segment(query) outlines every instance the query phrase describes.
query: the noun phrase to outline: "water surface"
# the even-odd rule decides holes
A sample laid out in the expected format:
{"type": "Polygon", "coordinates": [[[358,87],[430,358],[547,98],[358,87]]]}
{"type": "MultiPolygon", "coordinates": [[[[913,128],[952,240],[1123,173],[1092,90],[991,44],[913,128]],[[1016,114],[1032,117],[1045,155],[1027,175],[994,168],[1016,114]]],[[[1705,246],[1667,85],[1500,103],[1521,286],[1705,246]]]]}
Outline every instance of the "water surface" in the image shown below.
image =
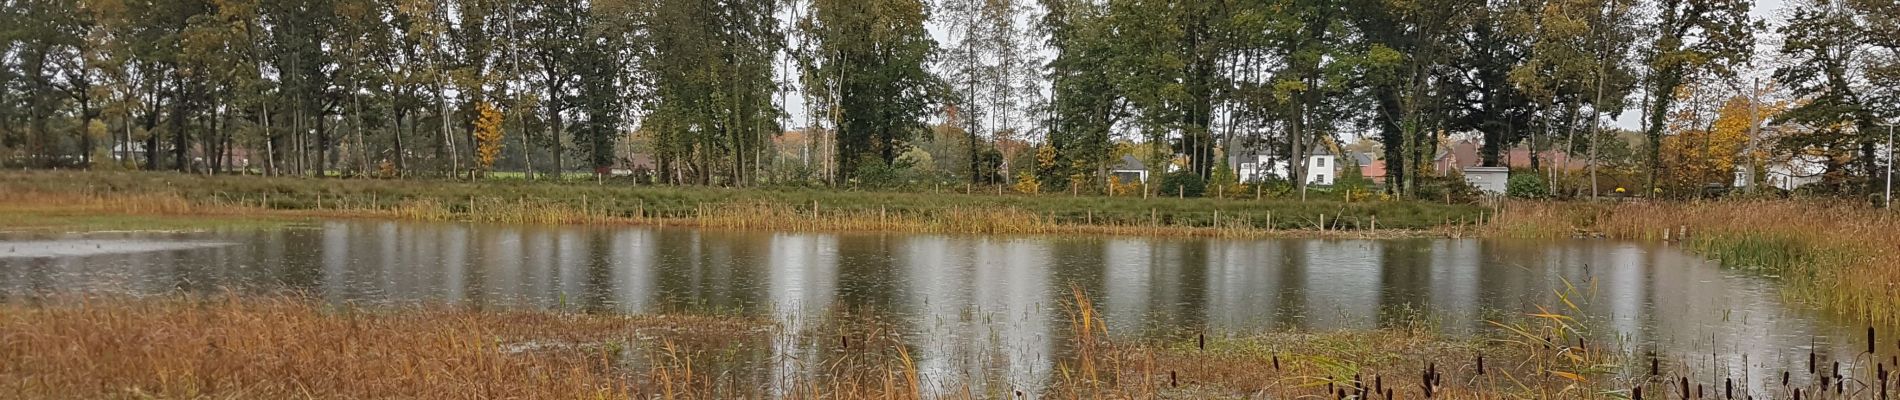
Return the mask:
{"type": "MultiPolygon", "coordinates": [[[[806,326],[830,310],[847,309],[873,314],[899,328],[912,343],[921,373],[938,382],[970,376],[1000,376],[1009,386],[1034,389],[1048,382],[1069,331],[1062,305],[1077,287],[1089,293],[1115,335],[1167,338],[1190,332],[1239,335],[1270,330],[1366,329],[1424,324],[1458,335],[1496,335],[1495,321],[1513,321],[1541,306],[1578,316],[1595,340],[1692,359],[1702,368],[1771,375],[1812,348],[1849,356],[1864,347],[1862,327],[1839,323],[1785,302],[1774,280],[1728,270],[1668,245],[1598,240],[1512,241],[1465,239],[1346,240],[1316,239],[1239,240],[1166,238],[785,233],[677,229],[519,226],[335,220],[301,228],[180,233],[108,233],[55,236],[0,234],[0,300],[76,292],[146,295],[233,290],[252,292],[304,291],[333,302],[384,303],[428,302],[489,307],[565,308],[633,313],[715,309],[773,318],[792,328],[806,326]],[[1566,294],[1579,309],[1570,311],[1557,294],[1566,294]]],[[[775,341],[771,353],[788,357],[818,351],[795,341],[775,341]]]]}

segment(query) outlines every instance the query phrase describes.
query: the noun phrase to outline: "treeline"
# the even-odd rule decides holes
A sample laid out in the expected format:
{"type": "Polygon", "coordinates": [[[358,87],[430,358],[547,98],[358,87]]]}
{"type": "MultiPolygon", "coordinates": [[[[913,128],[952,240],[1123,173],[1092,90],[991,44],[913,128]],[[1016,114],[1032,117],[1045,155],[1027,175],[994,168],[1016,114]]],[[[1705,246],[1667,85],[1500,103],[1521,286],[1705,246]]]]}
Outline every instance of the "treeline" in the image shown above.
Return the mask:
{"type": "MultiPolygon", "coordinates": [[[[1598,163],[1598,142],[1617,139],[1602,128],[1626,112],[1640,113],[1643,124],[1638,160],[1647,187],[1669,168],[1663,138],[1680,131],[1689,92],[1698,87],[1742,87],[1749,71],[1769,71],[1789,105],[1772,140],[1749,140],[1750,146],[1822,158],[1845,185],[1866,189],[1877,174],[1883,120],[1895,117],[1900,77],[1900,7],[1887,0],[1798,0],[1773,60],[1756,60],[1756,44],[1769,27],[1749,17],[1749,0],[352,0],[0,0],[0,161],[31,167],[107,167],[355,176],[470,175],[503,169],[537,175],[642,164],[643,175],[674,183],[745,185],[794,181],[839,183],[907,167],[916,144],[930,142],[938,169],[966,181],[1037,180],[1047,189],[1099,191],[1131,145],[1156,172],[1172,164],[1203,180],[1222,174],[1229,155],[1262,154],[1291,161],[1360,134],[1379,142],[1390,193],[1413,194],[1450,136],[1481,137],[1483,165],[1495,165],[1512,146],[1561,151],[1598,163]],[[795,153],[784,148],[790,131],[804,147],[795,153]]],[[[1305,162],[1293,162],[1288,176],[1305,176],[1305,162]]]]}

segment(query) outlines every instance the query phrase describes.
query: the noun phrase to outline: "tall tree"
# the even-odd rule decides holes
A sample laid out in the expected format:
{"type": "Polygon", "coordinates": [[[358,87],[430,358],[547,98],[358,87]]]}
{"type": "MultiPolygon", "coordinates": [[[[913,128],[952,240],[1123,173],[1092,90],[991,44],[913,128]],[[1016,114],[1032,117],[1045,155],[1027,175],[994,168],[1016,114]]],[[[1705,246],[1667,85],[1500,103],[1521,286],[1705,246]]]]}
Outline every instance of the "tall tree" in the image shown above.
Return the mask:
{"type": "Polygon", "coordinates": [[[861,168],[892,165],[913,136],[924,130],[923,118],[942,90],[940,81],[926,69],[926,62],[936,51],[936,43],[925,31],[926,8],[921,0],[814,0],[811,14],[800,24],[814,42],[816,50],[810,57],[805,86],[818,99],[815,110],[829,116],[835,133],[840,172],[849,177],[861,174],[861,168]]]}
{"type": "Polygon", "coordinates": [[[1658,172],[1664,167],[1660,158],[1661,142],[1669,114],[1675,105],[1677,90],[1691,78],[1732,76],[1736,68],[1746,63],[1752,56],[1755,33],[1761,24],[1750,20],[1747,12],[1752,2],[1745,0],[1661,0],[1656,3],[1657,18],[1654,41],[1645,48],[1646,78],[1644,85],[1647,99],[1645,130],[1647,167],[1646,188],[1653,191],[1656,187],[1658,172]]]}

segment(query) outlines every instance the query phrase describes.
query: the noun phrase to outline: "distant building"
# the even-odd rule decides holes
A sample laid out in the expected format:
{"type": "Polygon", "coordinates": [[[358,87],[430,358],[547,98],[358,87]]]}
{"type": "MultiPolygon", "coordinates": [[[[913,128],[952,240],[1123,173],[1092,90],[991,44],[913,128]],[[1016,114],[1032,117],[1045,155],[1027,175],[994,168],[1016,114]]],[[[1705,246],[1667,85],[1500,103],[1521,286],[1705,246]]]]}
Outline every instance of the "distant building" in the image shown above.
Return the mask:
{"type": "Polygon", "coordinates": [[[1149,172],[1146,166],[1137,158],[1132,155],[1123,155],[1120,163],[1113,165],[1109,171],[1112,176],[1116,177],[1118,181],[1125,183],[1146,183],[1149,172]]]}
{"type": "MultiPolygon", "coordinates": [[[[1482,142],[1475,140],[1460,140],[1445,148],[1441,148],[1433,161],[1433,167],[1437,172],[1446,173],[1453,171],[1462,171],[1468,168],[1482,165],[1482,142]]],[[[1538,153],[1540,166],[1547,168],[1555,167],[1567,170],[1584,170],[1588,168],[1588,159],[1574,159],[1567,152],[1556,150],[1546,150],[1538,153]]],[[[1519,168],[1528,168],[1531,164],[1531,152],[1527,146],[1520,145],[1512,148],[1500,155],[1498,167],[1519,168]]]]}
{"type": "MultiPolygon", "coordinates": [[[[1261,152],[1254,152],[1250,154],[1233,156],[1229,163],[1236,168],[1237,176],[1241,182],[1257,182],[1270,177],[1284,178],[1289,175],[1288,166],[1285,160],[1276,159],[1274,155],[1261,152]]],[[[1320,146],[1306,157],[1305,183],[1316,185],[1331,185],[1336,182],[1338,175],[1336,168],[1340,168],[1337,157],[1326,147],[1320,146]]]]}
{"type": "Polygon", "coordinates": [[[1510,173],[1509,167],[1474,167],[1465,167],[1463,174],[1466,182],[1474,188],[1483,192],[1495,194],[1502,194],[1506,192],[1510,173]]]}
{"type": "MultiPolygon", "coordinates": [[[[1807,184],[1820,182],[1826,170],[1826,159],[1821,156],[1803,154],[1796,156],[1784,161],[1776,162],[1765,165],[1761,180],[1759,184],[1784,190],[1793,190],[1807,184]]],[[[1735,172],[1734,187],[1741,188],[1747,185],[1748,179],[1746,166],[1737,165],[1735,172]]]]}
{"type": "Polygon", "coordinates": [[[1353,160],[1360,170],[1360,175],[1376,184],[1383,185],[1386,180],[1386,164],[1384,160],[1375,158],[1374,154],[1363,152],[1352,153],[1353,160]]]}

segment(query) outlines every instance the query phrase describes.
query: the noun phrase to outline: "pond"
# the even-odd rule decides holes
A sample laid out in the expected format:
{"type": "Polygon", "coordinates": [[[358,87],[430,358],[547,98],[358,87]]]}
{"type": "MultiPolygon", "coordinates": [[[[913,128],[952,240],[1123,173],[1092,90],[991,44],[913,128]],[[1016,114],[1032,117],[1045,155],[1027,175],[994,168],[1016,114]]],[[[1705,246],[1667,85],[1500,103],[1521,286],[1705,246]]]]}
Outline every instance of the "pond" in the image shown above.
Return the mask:
{"type": "MultiPolygon", "coordinates": [[[[1428,326],[1456,335],[1497,335],[1496,321],[1520,320],[1540,307],[1577,317],[1594,340],[1691,361],[1700,371],[1769,376],[1805,357],[1808,350],[1851,355],[1863,348],[1863,328],[1787,303],[1774,279],[1726,269],[1667,244],[1597,240],[1519,241],[1467,239],[1398,239],[1394,240],[1145,238],[1093,236],[985,236],[724,231],[637,227],[554,227],[342,220],[292,228],[160,233],[0,234],[0,300],[15,301],[59,293],[133,294],[303,291],[328,301],[379,304],[440,303],[486,307],[570,308],[601,312],[732,312],[768,317],[795,329],[835,309],[869,313],[903,333],[924,376],[999,375],[1015,387],[1037,387],[1051,378],[1070,327],[1063,307],[1077,288],[1087,293],[1118,337],[1179,338],[1203,331],[1211,335],[1242,335],[1271,330],[1328,330],[1428,326]]],[[[775,356],[813,351],[787,342],[774,344],[775,356]]]]}

